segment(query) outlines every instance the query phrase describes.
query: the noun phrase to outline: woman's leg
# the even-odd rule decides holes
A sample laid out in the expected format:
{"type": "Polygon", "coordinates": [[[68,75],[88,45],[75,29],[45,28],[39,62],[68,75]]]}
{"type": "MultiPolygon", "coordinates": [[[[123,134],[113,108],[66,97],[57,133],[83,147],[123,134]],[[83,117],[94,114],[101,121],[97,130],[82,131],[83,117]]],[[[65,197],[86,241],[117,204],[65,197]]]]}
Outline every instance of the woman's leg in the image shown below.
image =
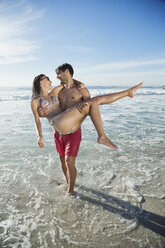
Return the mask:
{"type": "Polygon", "coordinates": [[[127,96],[133,98],[135,94],[136,91],[142,86],[143,82],[141,82],[141,83],[133,87],[123,91],[114,93],[101,96],[97,96],[93,98],[93,99],[98,102],[96,103],[99,105],[105,104],[109,104],[114,102],[127,96]]]}
{"type": "Polygon", "coordinates": [[[97,96],[87,101],[87,104],[89,104],[89,114],[94,125],[96,129],[98,134],[98,138],[97,141],[99,144],[103,144],[110,147],[115,148],[117,148],[117,146],[112,143],[107,137],[104,131],[104,130],[100,113],[99,108],[96,106],[103,104],[109,104],[114,102],[118,100],[127,96],[131,97],[132,99],[134,96],[136,91],[142,86],[142,81],[141,83],[127,90],[125,90],[121,92],[114,93],[101,96],[97,96]]]}
{"type": "MultiPolygon", "coordinates": [[[[110,147],[117,148],[106,136],[104,130],[100,113],[98,105],[105,104],[109,104],[122,98],[128,96],[133,98],[136,91],[136,90],[140,88],[142,84],[142,83],[139,84],[127,90],[121,92],[100,96],[98,96],[88,100],[87,103],[86,109],[86,113],[89,114],[96,129],[98,134],[98,143],[103,144],[110,147]]],[[[66,134],[74,129],[78,129],[85,118],[87,114],[84,114],[78,110],[77,105],[74,105],[63,112],[53,117],[54,126],[56,130],[62,133],[66,134]]]]}
{"type": "Polygon", "coordinates": [[[99,107],[97,103],[97,101],[93,101],[93,99],[92,99],[88,101],[89,107],[89,113],[88,113],[96,129],[98,136],[97,143],[105,145],[112,148],[117,149],[118,147],[114,144],[113,143],[106,135],[104,129],[100,112],[99,107]]]}
{"type": "Polygon", "coordinates": [[[54,128],[59,132],[65,134],[67,134],[73,131],[74,128],[75,132],[81,125],[87,115],[88,114],[89,114],[98,134],[98,138],[97,142],[100,144],[103,144],[112,148],[118,149],[117,148],[117,146],[112,143],[107,137],[105,134],[99,109],[99,106],[98,106],[96,101],[94,101],[91,99],[88,103],[85,109],[86,114],[78,110],[77,105],[75,105],[69,108],[65,111],[53,117],[54,128]]]}

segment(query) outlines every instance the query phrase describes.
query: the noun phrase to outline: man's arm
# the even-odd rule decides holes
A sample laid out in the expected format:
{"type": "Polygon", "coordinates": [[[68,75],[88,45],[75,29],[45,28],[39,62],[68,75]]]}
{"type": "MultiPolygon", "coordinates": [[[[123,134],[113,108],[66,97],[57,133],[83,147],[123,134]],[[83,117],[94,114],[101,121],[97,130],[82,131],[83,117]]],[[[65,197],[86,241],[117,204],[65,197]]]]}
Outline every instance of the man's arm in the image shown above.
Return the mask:
{"type": "Polygon", "coordinates": [[[90,99],[91,97],[89,92],[87,88],[83,88],[82,90],[81,88],[82,98],[83,101],[78,104],[77,107],[81,114],[82,113],[83,113],[87,115],[88,113],[88,108],[86,111],[86,108],[88,104],[87,102],[86,104],[86,100],[90,99]]]}

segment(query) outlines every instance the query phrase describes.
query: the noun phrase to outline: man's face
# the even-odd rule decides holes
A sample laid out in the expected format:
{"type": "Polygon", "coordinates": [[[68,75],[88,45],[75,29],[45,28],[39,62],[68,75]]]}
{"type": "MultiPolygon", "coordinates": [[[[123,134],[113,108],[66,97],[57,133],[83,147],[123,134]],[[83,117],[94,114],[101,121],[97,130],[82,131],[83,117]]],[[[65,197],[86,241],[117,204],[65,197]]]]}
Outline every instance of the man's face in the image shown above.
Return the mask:
{"type": "Polygon", "coordinates": [[[64,72],[60,70],[61,71],[57,71],[56,73],[57,75],[57,79],[58,79],[63,82],[65,83],[66,79],[67,81],[66,71],[64,71],[64,72]]]}

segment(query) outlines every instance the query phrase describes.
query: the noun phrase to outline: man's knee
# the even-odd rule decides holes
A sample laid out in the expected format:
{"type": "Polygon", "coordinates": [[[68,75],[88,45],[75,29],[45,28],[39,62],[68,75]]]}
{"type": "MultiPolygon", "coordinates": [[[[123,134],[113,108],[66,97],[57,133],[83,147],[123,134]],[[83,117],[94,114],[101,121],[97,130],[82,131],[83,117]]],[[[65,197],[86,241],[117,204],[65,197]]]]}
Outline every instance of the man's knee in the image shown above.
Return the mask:
{"type": "Polygon", "coordinates": [[[65,163],[65,156],[59,155],[61,163],[65,163]]]}
{"type": "Polygon", "coordinates": [[[91,99],[92,105],[99,105],[99,97],[97,96],[95,97],[94,97],[91,99]]]}
{"type": "Polygon", "coordinates": [[[72,166],[73,167],[74,166],[75,168],[75,159],[77,158],[70,156],[66,156],[65,158],[65,162],[68,167],[72,166]]]}

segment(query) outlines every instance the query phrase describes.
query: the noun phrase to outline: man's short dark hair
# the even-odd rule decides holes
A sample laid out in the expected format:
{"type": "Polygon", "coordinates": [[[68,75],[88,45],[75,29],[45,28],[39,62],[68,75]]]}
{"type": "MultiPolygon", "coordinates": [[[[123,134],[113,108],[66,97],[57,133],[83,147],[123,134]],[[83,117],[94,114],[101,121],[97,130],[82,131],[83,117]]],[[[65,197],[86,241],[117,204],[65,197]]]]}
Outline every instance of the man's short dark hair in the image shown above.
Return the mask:
{"type": "Polygon", "coordinates": [[[73,68],[70,64],[66,63],[63,64],[57,67],[55,71],[56,71],[57,74],[59,71],[63,71],[64,72],[67,68],[72,76],[73,76],[74,72],[73,68]]]}

